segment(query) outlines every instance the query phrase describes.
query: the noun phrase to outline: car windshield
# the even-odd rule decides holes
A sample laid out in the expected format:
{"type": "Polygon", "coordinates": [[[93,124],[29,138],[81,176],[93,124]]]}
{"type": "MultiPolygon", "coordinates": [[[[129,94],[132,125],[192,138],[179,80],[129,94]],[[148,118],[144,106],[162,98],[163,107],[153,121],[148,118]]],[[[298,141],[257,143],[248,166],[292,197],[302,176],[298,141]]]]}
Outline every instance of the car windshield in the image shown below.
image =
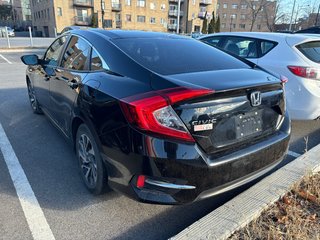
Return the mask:
{"type": "Polygon", "coordinates": [[[309,59],[314,62],[319,63],[320,63],[320,41],[311,41],[313,42],[309,42],[301,44],[297,46],[297,49],[301,52],[309,59]]]}
{"type": "Polygon", "coordinates": [[[113,39],[114,43],[133,59],[140,64],[149,69],[160,74],[167,75],[192,72],[209,71],[216,70],[229,69],[250,68],[247,64],[223,52],[205,44],[195,40],[189,39],[163,38],[131,38],[129,39],[113,39]]]}

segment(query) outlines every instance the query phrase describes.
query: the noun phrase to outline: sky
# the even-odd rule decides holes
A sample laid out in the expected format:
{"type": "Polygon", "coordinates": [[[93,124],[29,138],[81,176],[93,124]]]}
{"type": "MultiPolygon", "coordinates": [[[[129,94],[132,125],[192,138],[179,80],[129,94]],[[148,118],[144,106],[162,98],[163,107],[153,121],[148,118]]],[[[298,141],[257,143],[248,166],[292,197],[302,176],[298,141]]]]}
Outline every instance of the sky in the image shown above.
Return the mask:
{"type": "MultiPolygon", "coordinates": [[[[292,20],[293,22],[296,18],[298,19],[308,15],[312,12],[318,12],[318,8],[320,3],[320,0],[296,0],[295,7],[292,20]]],[[[278,0],[278,2],[280,6],[279,11],[279,15],[286,15],[281,19],[278,21],[282,22],[286,22],[290,21],[291,16],[294,3],[295,0],[278,0]]]]}

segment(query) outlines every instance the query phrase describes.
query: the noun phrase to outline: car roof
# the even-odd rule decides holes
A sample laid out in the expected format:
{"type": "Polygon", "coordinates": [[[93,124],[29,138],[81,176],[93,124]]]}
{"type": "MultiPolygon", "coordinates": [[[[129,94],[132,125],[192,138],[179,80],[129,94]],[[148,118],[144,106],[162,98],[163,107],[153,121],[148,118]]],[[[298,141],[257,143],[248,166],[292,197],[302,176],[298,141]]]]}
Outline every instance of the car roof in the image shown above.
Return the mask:
{"type": "Polygon", "coordinates": [[[95,28],[91,28],[85,31],[81,30],[72,30],[68,32],[71,33],[75,33],[80,35],[85,34],[85,35],[89,34],[89,33],[98,35],[103,36],[109,39],[131,38],[167,38],[182,39],[180,38],[186,39],[190,39],[186,37],[174,34],[157,32],[135,31],[137,30],[106,30],[95,28]]]}
{"type": "Polygon", "coordinates": [[[272,41],[279,41],[277,42],[285,41],[291,45],[294,45],[303,42],[311,40],[320,40],[320,37],[315,35],[305,34],[295,34],[285,33],[265,32],[223,32],[219,33],[216,33],[203,36],[197,39],[199,39],[200,40],[210,36],[231,36],[250,37],[255,38],[264,39],[272,41]]]}

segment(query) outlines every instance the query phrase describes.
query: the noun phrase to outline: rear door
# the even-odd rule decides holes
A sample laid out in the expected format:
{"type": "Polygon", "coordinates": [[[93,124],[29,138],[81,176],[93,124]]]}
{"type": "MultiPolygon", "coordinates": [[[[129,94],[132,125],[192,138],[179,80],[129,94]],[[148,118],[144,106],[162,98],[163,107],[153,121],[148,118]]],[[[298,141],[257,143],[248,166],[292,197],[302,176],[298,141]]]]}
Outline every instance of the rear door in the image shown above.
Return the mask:
{"type": "Polygon", "coordinates": [[[87,75],[89,70],[89,59],[91,48],[88,42],[81,38],[77,36],[72,36],[62,57],[60,66],[55,69],[55,76],[50,83],[50,99],[53,111],[53,117],[63,132],[68,133],[70,128],[70,121],[73,111],[73,106],[79,92],[79,88],[81,84],[87,75]]]}

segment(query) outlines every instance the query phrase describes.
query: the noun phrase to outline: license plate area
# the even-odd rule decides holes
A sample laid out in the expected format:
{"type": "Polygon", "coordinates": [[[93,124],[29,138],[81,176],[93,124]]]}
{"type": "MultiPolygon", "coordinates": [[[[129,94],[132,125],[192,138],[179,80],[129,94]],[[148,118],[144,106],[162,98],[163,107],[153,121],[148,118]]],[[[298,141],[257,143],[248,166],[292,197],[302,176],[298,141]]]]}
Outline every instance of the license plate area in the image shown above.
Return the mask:
{"type": "Polygon", "coordinates": [[[263,131],[262,130],[263,123],[262,116],[262,112],[263,111],[260,110],[256,111],[243,114],[237,115],[235,121],[235,127],[236,127],[235,131],[236,135],[236,139],[242,139],[247,137],[250,136],[258,134],[263,131]]]}

